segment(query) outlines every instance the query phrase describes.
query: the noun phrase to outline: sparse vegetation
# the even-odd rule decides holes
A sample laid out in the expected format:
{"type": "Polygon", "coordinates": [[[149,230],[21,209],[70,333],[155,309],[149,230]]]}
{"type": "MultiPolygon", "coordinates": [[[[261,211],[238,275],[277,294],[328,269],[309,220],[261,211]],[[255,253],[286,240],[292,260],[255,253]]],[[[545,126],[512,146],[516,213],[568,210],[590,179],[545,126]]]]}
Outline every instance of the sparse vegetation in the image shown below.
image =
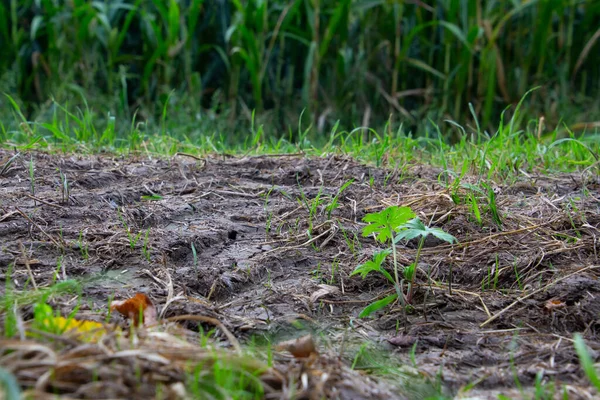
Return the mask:
{"type": "Polygon", "coordinates": [[[449,399],[463,396],[540,399],[597,398],[600,388],[598,361],[600,294],[598,261],[600,142],[600,101],[597,94],[600,3],[588,0],[498,2],[313,0],[229,1],[175,0],[61,1],[0,1],[0,272],[0,385],[12,398],[85,397],[146,398],[298,398],[449,399]]]}

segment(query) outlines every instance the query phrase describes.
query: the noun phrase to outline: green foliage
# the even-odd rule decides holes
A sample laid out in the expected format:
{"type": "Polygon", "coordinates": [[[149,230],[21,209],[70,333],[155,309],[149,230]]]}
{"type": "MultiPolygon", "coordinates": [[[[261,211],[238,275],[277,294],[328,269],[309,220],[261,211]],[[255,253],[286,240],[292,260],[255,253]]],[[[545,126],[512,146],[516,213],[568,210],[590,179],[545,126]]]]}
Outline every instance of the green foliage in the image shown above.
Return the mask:
{"type": "Polygon", "coordinates": [[[456,238],[453,236],[438,228],[432,228],[424,225],[422,221],[418,218],[414,218],[402,225],[401,229],[394,238],[394,244],[401,240],[411,240],[418,237],[426,238],[427,236],[432,235],[441,240],[451,244],[456,242],[456,238]]]}
{"type": "Polygon", "coordinates": [[[401,299],[403,303],[411,303],[413,295],[414,281],[422,247],[426,238],[430,235],[451,244],[456,242],[456,238],[441,229],[428,227],[420,219],[415,217],[415,213],[408,207],[391,206],[379,212],[367,214],[362,220],[369,223],[363,229],[363,236],[375,235],[375,239],[382,243],[390,242],[390,248],[374,254],[372,259],[356,267],[350,276],[359,275],[364,278],[373,272],[381,274],[395,287],[396,293],[374,302],[361,311],[359,317],[366,317],[390,304],[397,299],[401,299]],[[410,240],[420,238],[419,244],[414,262],[403,269],[403,280],[399,279],[396,245],[400,240],[410,240]],[[383,264],[389,254],[393,254],[394,277],[384,269],[383,264]],[[401,292],[404,281],[408,282],[408,290],[406,294],[401,292]]]}
{"type": "Polygon", "coordinates": [[[233,360],[227,357],[223,357],[217,352],[215,352],[213,361],[196,364],[187,378],[186,386],[192,398],[231,399],[229,398],[242,399],[259,399],[264,398],[264,390],[259,378],[260,374],[264,372],[260,369],[256,369],[252,364],[252,360],[247,360],[243,357],[233,360]]]}
{"type": "Polygon", "coordinates": [[[415,216],[414,212],[408,207],[391,206],[377,213],[369,213],[362,219],[369,224],[363,228],[362,235],[365,237],[375,234],[375,237],[379,242],[384,243],[391,239],[395,230],[415,216]]]}
{"type": "Polygon", "coordinates": [[[374,272],[378,272],[385,276],[388,281],[393,285],[395,282],[391,275],[384,269],[382,265],[388,255],[391,254],[391,250],[385,248],[385,250],[378,252],[373,255],[373,259],[366,262],[357,266],[350,276],[353,276],[358,274],[364,279],[369,273],[374,272]]]}
{"type": "Polygon", "coordinates": [[[407,281],[409,286],[406,301],[410,304],[412,300],[414,287],[414,280],[416,275],[416,271],[420,257],[421,252],[426,238],[430,235],[432,235],[441,240],[451,244],[456,242],[456,238],[453,236],[438,228],[432,228],[425,226],[419,218],[415,218],[400,227],[400,230],[393,240],[394,244],[401,240],[411,240],[416,238],[420,238],[415,261],[404,269],[404,276],[407,281]]]}
{"type": "MultiPolygon", "coordinates": [[[[198,122],[222,113],[231,123],[241,116],[249,120],[252,109],[279,129],[291,126],[304,108],[310,121],[332,127],[339,119],[346,128],[362,123],[378,127],[391,117],[409,127],[424,127],[429,117],[438,124],[449,118],[464,121],[473,117],[479,135],[486,135],[491,122],[500,116],[506,104],[515,103],[531,87],[543,85],[538,94],[522,107],[523,120],[545,114],[548,123],[556,126],[562,116],[595,122],[599,114],[594,82],[600,80],[597,26],[600,4],[591,0],[578,1],[434,2],[299,0],[231,0],[218,2],[199,0],[151,0],[75,1],[67,2],[27,0],[0,2],[0,43],[4,44],[0,60],[0,92],[10,93],[24,108],[24,114],[32,120],[37,108],[52,113],[51,95],[61,103],[69,101],[85,107],[81,93],[91,95],[90,109],[109,108],[112,116],[132,118],[138,108],[148,117],[163,114],[165,103],[186,103],[198,122]],[[555,111],[556,104],[563,109],[574,103],[583,107],[578,117],[555,111]]],[[[109,143],[115,139],[110,128],[97,134],[109,143]]]]}
{"type": "Polygon", "coordinates": [[[580,334],[574,334],[574,343],[575,349],[579,358],[580,364],[586,375],[590,381],[597,390],[600,391],[600,373],[595,367],[592,359],[583,339],[580,334]]]}
{"type": "Polygon", "coordinates": [[[354,181],[355,180],[351,179],[347,181],[338,189],[338,191],[336,195],[332,197],[330,202],[325,208],[325,209],[327,213],[327,219],[331,219],[332,212],[337,208],[339,207],[339,198],[343,193],[354,181]]]}
{"type": "Polygon", "coordinates": [[[15,377],[9,371],[5,369],[0,367],[0,392],[4,395],[6,399],[21,399],[21,392],[20,387],[15,377]]]}
{"type": "Polygon", "coordinates": [[[363,309],[359,315],[360,318],[364,318],[381,309],[384,308],[398,298],[398,294],[392,294],[380,300],[373,302],[363,309]]]}

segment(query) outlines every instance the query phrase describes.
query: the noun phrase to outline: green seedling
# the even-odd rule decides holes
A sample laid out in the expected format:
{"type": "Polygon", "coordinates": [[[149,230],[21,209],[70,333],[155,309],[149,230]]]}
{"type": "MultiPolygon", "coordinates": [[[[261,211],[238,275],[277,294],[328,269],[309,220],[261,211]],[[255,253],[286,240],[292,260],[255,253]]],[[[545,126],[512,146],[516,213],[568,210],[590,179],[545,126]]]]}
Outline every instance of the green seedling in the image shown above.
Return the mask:
{"type": "Polygon", "coordinates": [[[328,284],[331,285],[335,284],[335,275],[339,268],[339,261],[337,257],[333,260],[331,267],[331,276],[329,280],[328,284]]]}
{"type": "Polygon", "coordinates": [[[369,224],[362,229],[362,236],[367,237],[373,235],[379,243],[390,243],[390,249],[375,254],[372,261],[358,266],[351,275],[359,274],[364,278],[372,271],[376,271],[384,275],[392,284],[397,293],[388,296],[369,305],[360,312],[359,317],[364,317],[368,316],[374,312],[385,307],[393,302],[397,299],[402,297],[401,283],[399,278],[396,246],[393,240],[395,231],[401,226],[415,216],[414,212],[408,207],[404,207],[392,206],[385,209],[380,212],[367,214],[362,220],[369,224]],[[394,278],[382,268],[383,260],[391,253],[393,257],[394,278]]]}
{"type": "Polygon", "coordinates": [[[498,211],[496,198],[496,194],[492,186],[486,183],[482,183],[482,186],[486,189],[487,193],[488,205],[489,211],[494,221],[498,227],[502,227],[502,220],[498,211]]]}
{"type": "Polygon", "coordinates": [[[307,232],[310,238],[312,236],[313,228],[315,219],[316,219],[319,207],[322,205],[323,201],[322,194],[323,196],[323,187],[320,187],[318,192],[314,199],[309,199],[304,192],[297,176],[297,179],[300,192],[300,198],[297,200],[300,206],[304,206],[309,213],[308,224],[308,228],[307,232]]]}
{"type": "Polygon", "coordinates": [[[403,224],[407,223],[410,219],[415,217],[414,212],[408,207],[403,207],[393,206],[385,209],[380,212],[367,214],[362,220],[369,224],[363,228],[362,235],[365,237],[375,235],[375,239],[381,243],[385,243],[390,242],[391,249],[393,255],[395,284],[399,286],[400,282],[398,272],[397,256],[396,247],[393,242],[394,234],[403,224]]]}
{"type": "Polygon", "coordinates": [[[59,171],[61,186],[62,203],[64,204],[68,204],[70,196],[70,187],[66,174],[59,170],[59,171]]]}
{"type": "Polygon", "coordinates": [[[59,272],[62,270],[64,274],[64,262],[63,257],[62,255],[57,258],[56,267],[54,270],[52,277],[52,284],[56,283],[58,281],[59,277],[59,272]]]}
{"type": "Polygon", "coordinates": [[[339,189],[337,193],[332,199],[330,203],[325,207],[325,209],[327,213],[327,218],[331,220],[331,215],[334,210],[339,207],[338,201],[341,194],[355,181],[352,179],[350,179],[342,185],[339,189]]]}
{"type": "Polygon", "coordinates": [[[321,282],[322,279],[321,262],[317,263],[317,268],[311,271],[311,273],[313,276],[313,278],[319,282],[321,282]]]}
{"type": "Polygon", "coordinates": [[[423,222],[418,218],[414,218],[400,227],[400,231],[393,240],[396,243],[402,240],[411,240],[416,238],[420,238],[414,263],[404,269],[405,278],[409,283],[407,302],[411,304],[414,285],[414,281],[418,264],[423,246],[426,238],[431,235],[447,243],[451,244],[457,241],[455,237],[439,228],[431,228],[423,224],[423,222]]]}
{"type": "Polygon", "coordinates": [[[513,263],[513,268],[516,278],[517,284],[520,290],[522,291],[524,288],[523,283],[522,285],[520,274],[518,270],[517,262],[516,258],[513,263]]]}
{"type": "Polygon", "coordinates": [[[149,244],[149,239],[150,229],[149,227],[146,231],[144,238],[143,246],[142,248],[142,252],[147,261],[150,262],[151,254],[150,255],[149,244]]]}
{"type": "Polygon", "coordinates": [[[191,242],[191,249],[193,257],[193,263],[194,269],[196,272],[197,279],[199,276],[198,259],[197,252],[195,246],[193,242],[191,242]]]}
{"type": "Polygon", "coordinates": [[[393,285],[396,283],[393,277],[388,271],[384,269],[383,264],[388,255],[392,253],[390,249],[386,249],[381,251],[374,254],[371,261],[370,259],[364,263],[357,266],[351,274],[351,276],[359,274],[363,279],[372,272],[377,272],[381,274],[393,285]]]}
{"type": "Polygon", "coordinates": [[[82,258],[87,261],[89,257],[88,246],[88,245],[84,240],[83,235],[83,231],[80,230],[78,240],[77,242],[82,258]]]}
{"type": "Polygon", "coordinates": [[[430,234],[448,243],[453,243],[457,240],[451,235],[438,228],[432,228],[425,226],[409,207],[391,206],[378,213],[367,214],[362,220],[370,224],[363,228],[363,236],[374,235],[377,241],[390,244],[390,248],[374,254],[373,259],[355,268],[351,275],[359,274],[364,278],[372,272],[380,273],[392,284],[397,292],[368,305],[358,316],[365,317],[380,309],[385,307],[398,299],[404,304],[412,301],[416,272],[422,248],[426,239],[430,234]],[[420,238],[415,260],[411,265],[404,267],[402,280],[400,279],[396,245],[400,240],[410,240],[420,238]],[[383,263],[389,254],[393,254],[393,276],[383,268],[383,263]],[[404,282],[408,282],[408,289],[406,295],[401,291],[404,282]]]}
{"type": "Polygon", "coordinates": [[[118,216],[121,221],[127,235],[129,241],[130,247],[133,250],[135,247],[141,236],[143,232],[141,231],[136,234],[137,235],[132,234],[131,230],[126,221],[122,215],[118,210],[118,216]]]}
{"type": "Polygon", "coordinates": [[[30,187],[31,195],[35,197],[35,170],[33,157],[31,157],[29,163],[29,169],[30,187]]]}
{"type": "Polygon", "coordinates": [[[478,204],[478,200],[474,193],[472,191],[469,195],[468,199],[470,206],[471,211],[477,223],[481,226],[482,224],[482,219],[480,209],[478,204]]]}

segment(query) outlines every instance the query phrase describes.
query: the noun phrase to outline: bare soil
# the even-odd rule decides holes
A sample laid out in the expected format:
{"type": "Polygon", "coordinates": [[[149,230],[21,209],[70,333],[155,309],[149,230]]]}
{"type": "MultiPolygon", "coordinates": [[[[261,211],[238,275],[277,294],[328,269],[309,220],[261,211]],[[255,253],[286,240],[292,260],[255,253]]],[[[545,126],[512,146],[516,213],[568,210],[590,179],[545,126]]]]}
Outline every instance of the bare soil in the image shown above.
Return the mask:
{"type": "MultiPolygon", "coordinates": [[[[393,169],[374,168],[340,156],[312,159],[302,155],[280,156],[195,158],[185,154],[170,158],[58,155],[34,152],[20,157],[0,177],[0,281],[6,281],[9,265],[15,264],[11,277],[17,289],[31,284],[24,261],[28,261],[37,286],[49,285],[54,276],[86,279],[86,301],[80,305],[79,316],[101,320],[109,298],[121,299],[142,291],[163,308],[163,317],[195,313],[219,319],[241,342],[262,338],[274,342],[313,333],[320,347],[376,375],[379,370],[366,355],[370,354],[389,365],[405,365],[407,380],[379,378],[379,393],[394,393],[399,398],[424,398],[427,390],[409,385],[414,374],[440,384],[450,396],[469,384],[476,383],[469,395],[495,399],[499,392],[514,398],[524,397],[541,370],[544,382],[566,388],[569,398],[590,398],[596,395],[580,369],[572,341],[573,332],[582,332],[596,362],[600,354],[599,183],[579,174],[547,176],[520,175],[506,183],[489,182],[495,194],[503,226],[494,223],[484,197],[465,186],[452,193],[441,170],[419,164],[393,169]],[[394,291],[382,277],[349,277],[354,268],[383,248],[370,237],[361,237],[362,217],[390,205],[409,205],[427,222],[454,235],[460,243],[452,246],[428,239],[422,254],[413,308],[406,312],[398,303],[364,320],[356,317],[368,303],[394,291]],[[338,207],[328,212],[330,200],[350,178],[355,181],[339,196],[338,207]],[[467,200],[472,192],[480,198],[481,224],[467,200]],[[310,203],[316,198],[325,199],[310,216],[310,203]],[[29,176],[30,158],[35,166],[34,189],[29,176]],[[170,289],[178,300],[165,305],[170,289]],[[524,390],[518,392],[515,375],[524,390]]],[[[416,242],[399,244],[399,261],[406,266],[415,258],[416,242]]],[[[55,301],[64,313],[72,310],[75,301],[55,301]]],[[[371,398],[357,389],[340,398],[371,398]]],[[[188,329],[199,330],[198,321],[183,322],[188,329]]],[[[462,182],[476,184],[480,178],[470,174],[462,182]]],[[[13,153],[0,150],[0,159],[7,160],[13,153]]]]}

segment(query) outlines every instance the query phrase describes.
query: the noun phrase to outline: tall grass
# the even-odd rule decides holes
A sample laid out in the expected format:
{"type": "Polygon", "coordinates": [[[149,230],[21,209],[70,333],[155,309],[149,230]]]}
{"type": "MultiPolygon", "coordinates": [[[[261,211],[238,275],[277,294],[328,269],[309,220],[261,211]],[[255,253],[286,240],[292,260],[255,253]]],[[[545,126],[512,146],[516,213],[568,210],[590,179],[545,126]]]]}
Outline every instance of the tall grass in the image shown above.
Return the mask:
{"type": "Polygon", "coordinates": [[[411,129],[430,119],[440,124],[444,119],[466,121],[477,115],[482,129],[488,129],[508,104],[516,103],[529,88],[541,85],[523,108],[525,118],[545,116],[546,124],[554,128],[565,114],[568,122],[583,122],[599,118],[600,60],[600,2],[593,0],[480,0],[468,1],[440,0],[432,2],[393,0],[233,0],[215,1],[193,0],[115,0],[111,1],[3,0],[0,4],[0,89],[18,99],[30,119],[47,105],[52,95],[60,102],[80,103],[84,92],[92,108],[107,107],[113,115],[132,117],[137,110],[139,119],[160,115],[167,100],[172,103],[184,102],[198,118],[223,117],[234,122],[241,117],[250,120],[253,109],[261,119],[281,128],[293,125],[301,112],[320,129],[328,129],[339,119],[344,127],[381,125],[389,119],[411,129]],[[572,111],[577,104],[582,106],[578,115],[572,111]]]}

